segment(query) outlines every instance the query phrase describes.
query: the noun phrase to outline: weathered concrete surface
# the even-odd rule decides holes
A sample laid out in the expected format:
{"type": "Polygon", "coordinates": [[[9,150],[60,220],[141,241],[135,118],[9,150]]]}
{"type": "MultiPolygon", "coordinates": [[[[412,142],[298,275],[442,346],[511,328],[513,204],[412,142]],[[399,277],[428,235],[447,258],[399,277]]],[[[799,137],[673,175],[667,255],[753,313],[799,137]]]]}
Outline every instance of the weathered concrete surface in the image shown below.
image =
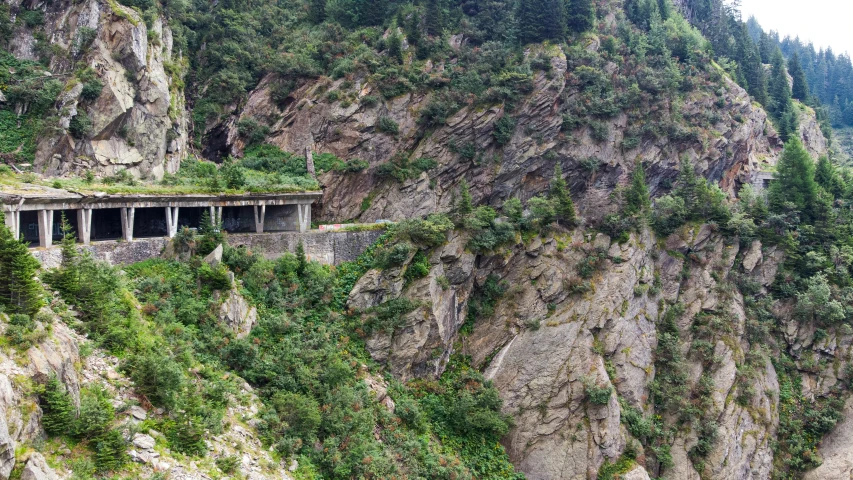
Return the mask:
{"type": "MultiPolygon", "coordinates": [[[[256,234],[232,234],[227,236],[227,242],[233,246],[244,246],[252,250],[263,254],[266,258],[275,259],[287,252],[294,252],[301,240],[308,258],[324,264],[335,265],[354,260],[379,238],[385,230],[372,230],[355,232],[327,232],[313,231],[304,233],[290,232],[283,232],[256,234]]],[[[164,237],[137,239],[130,242],[114,241],[95,242],[88,246],[80,246],[78,250],[90,252],[96,259],[105,261],[114,265],[127,265],[160,256],[171,239],[164,237]]],[[[61,264],[61,249],[57,246],[45,249],[40,248],[31,250],[33,256],[41,262],[44,268],[55,268],[61,264]]]]}

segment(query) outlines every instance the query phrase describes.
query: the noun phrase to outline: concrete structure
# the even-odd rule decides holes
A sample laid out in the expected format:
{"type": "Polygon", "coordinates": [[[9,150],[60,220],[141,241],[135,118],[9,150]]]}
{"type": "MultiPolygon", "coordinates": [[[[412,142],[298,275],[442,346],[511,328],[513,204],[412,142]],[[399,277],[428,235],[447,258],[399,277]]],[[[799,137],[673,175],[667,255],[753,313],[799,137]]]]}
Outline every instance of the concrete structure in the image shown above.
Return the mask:
{"type": "MultiPolygon", "coordinates": [[[[232,246],[239,247],[243,246],[269,259],[275,259],[287,252],[294,253],[297,246],[301,241],[308,258],[329,265],[338,265],[344,262],[355,260],[384,233],[384,230],[368,230],[364,231],[342,231],[332,232],[310,231],[305,233],[289,232],[230,234],[225,239],[232,246]]],[[[126,265],[162,256],[171,239],[164,237],[136,239],[132,242],[116,241],[106,241],[77,246],[79,250],[90,252],[94,258],[115,265],[126,265]]],[[[42,263],[43,268],[57,268],[61,262],[61,250],[59,246],[45,249],[36,249],[32,251],[33,256],[42,263]]]]}
{"type": "Polygon", "coordinates": [[[207,210],[213,224],[221,220],[224,230],[235,233],[281,231],[307,232],[311,223],[311,205],[323,195],[319,192],[224,195],[197,194],[170,196],[144,195],[110,195],[106,194],[84,195],[57,190],[46,193],[12,194],[0,192],[0,204],[6,217],[6,224],[17,238],[21,236],[44,248],[49,248],[55,238],[61,238],[59,210],[65,214],[83,245],[89,245],[91,241],[120,238],[129,243],[137,237],[174,237],[182,226],[197,227],[203,212],[207,210]]]}
{"type": "Polygon", "coordinates": [[[770,183],[773,181],[775,173],[771,172],[757,172],[753,177],[752,186],[757,190],[764,190],[769,188],[770,183]]]}

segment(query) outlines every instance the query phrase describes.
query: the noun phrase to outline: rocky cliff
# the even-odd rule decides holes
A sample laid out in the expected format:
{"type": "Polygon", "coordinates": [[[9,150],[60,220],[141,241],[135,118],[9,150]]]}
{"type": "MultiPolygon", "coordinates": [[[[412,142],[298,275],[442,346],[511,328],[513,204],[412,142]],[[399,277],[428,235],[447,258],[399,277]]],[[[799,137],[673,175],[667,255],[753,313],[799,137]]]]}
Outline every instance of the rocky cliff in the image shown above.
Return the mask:
{"type": "MultiPolygon", "coordinates": [[[[531,479],[593,478],[605,462],[615,462],[629,450],[653,477],[680,479],[770,478],[775,470],[774,447],[780,423],[779,376],[772,360],[774,348],[794,353],[801,361],[816,355],[836,365],[830,369],[812,369],[801,363],[807,397],[823,397],[844,378],[853,343],[850,333],[831,336],[818,345],[811,343],[814,326],[790,332],[780,346],[761,334],[756,304],[771,283],[784,256],[782,249],[724,239],[711,225],[687,227],[663,240],[645,231],[620,244],[601,234],[578,230],[520,243],[502,255],[476,257],[464,250],[466,239],[458,236],[432,252],[430,276],[404,286],[403,269],[372,271],[359,280],[349,299],[351,308],[367,308],[402,296],[422,303],[393,334],[377,333],[366,340],[371,355],[402,379],[439,376],[454,351],[469,355],[502,394],[505,412],[512,415],[516,424],[504,441],[513,462],[531,479]],[[488,282],[498,282],[505,289],[489,317],[465,318],[473,300],[488,282]],[[661,359],[667,349],[684,360],[677,371],[661,359]],[[662,453],[650,438],[664,434],[672,448],[662,453]],[[637,429],[637,422],[654,422],[652,430],[637,429]],[[713,425],[713,440],[707,445],[707,425],[713,425]],[[677,392],[683,399],[659,397],[677,392]],[[681,390],[666,390],[676,384],[681,390]]],[[[820,452],[827,462],[807,478],[841,478],[849,468],[849,428],[847,419],[826,440],[820,452]]]]}
{"type": "MultiPolygon", "coordinates": [[[[136,177],[159,178],[166,172],[175,172],[187,152],[187,123],[182,78],[186,63],[182,53],[173,43],[172,31],[163,18],[145,18],[137,11],[113,1],[58,2],[10,1],[12,16],[35,13],[42,20],[31,25],[18,22],[10,42],[10,52],[21,60],[41,60],[48,67],[44,74],[61,81],[62,90],[47,119],[48,124],[38,137],[34,165],[36,170],[52,175],[64,175],[89,171],[106,177],[124,169],[136,177]]],[[[27,104],[17,105],[18,112],[26,112],[27,104]]]]}

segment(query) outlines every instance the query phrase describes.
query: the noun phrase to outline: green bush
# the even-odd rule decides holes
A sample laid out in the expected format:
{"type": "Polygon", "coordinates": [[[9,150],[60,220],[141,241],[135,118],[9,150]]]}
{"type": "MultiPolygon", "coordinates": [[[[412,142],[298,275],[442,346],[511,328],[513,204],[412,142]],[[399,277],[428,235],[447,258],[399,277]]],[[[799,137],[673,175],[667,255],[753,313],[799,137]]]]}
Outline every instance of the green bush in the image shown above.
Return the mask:
{"type": "Polygon", "coordinates": [[[512,138],[516,125],[516,121],[507,115],[503,115],[495,124],[493,135],[498,146],[503,146],[509,143],[512,138]]]}
{"type": "Polygon", "coordinates": [[[123,364],[122,368],[135,383],[137,391],[146,396],[152,404],[169,409],[174,408],[182,395],[186,380],[183,367],[169,356],[164,356],[162,352],[153,352],[137,354],[131,357],[123,364]]]}
{"type": "Polygon", "coordinates": [[[605,405],[609,403],[613,390],[611,386],[599,386],[591,381],[585,384],[585,393],[588,401],[594,405],[605,405]]]}
{"type": "Polygon", "coordinates": [[[425,254],[423,250],[419,250],[415,255],[406,270],[404,277],[407,282],[426,277],[429,273],[432,266],[427,255],[425,254]]]}
{"type": "Polygon", "coordinates": [[[387,133],[391,135],[397,135],[399,132],[399,124],[394,120],[390,117],[386,116],[380,116],[377,122],[376,129],[380,132],[387,133]]]}
{"type": "Polygon", "coordinates": [[[84,101],[93,101],[97,99],[100,95],[103,89],[103,85],[98,79],[94,79],[85,83],[84,83],[80,96],[84,101]]]}
{"type": "Polygon", "coordinates": [[[112,429],[95,439],[95,465],[97,472],[101,473],[114,472],[120,470],[128,461],[128,457],[126,452],[127,442],[120,431],[112,429]]]}
{"type": "Polygon", "coordinates": [[[115,417],[115,413],[108,393],[101,387],[96,385],[90,388],[85,388],[81,390],[80,406],[79,414],[72,424],[71,429],[72,435],[77,438],[90,439],[95,438],[107,433],[115,417]]]}
{"type": "Polygon", "coordinates": [[[374,268],[382,269],[383,270],[401,266],[407,262],[411,253],[414,248],[410,243],[402,242],[389,247],[384,248],[376,252],[375,258],[373,264],[374,268]]]}
{"type": "Polygon", "coordinates": [[[82,139],[87,137],[91,134],[93,126],[91,120],[85,111],[79,111],[76,115],[71,118],[68,129],[69,133],[74,137],[78,139],[82,139]]]}

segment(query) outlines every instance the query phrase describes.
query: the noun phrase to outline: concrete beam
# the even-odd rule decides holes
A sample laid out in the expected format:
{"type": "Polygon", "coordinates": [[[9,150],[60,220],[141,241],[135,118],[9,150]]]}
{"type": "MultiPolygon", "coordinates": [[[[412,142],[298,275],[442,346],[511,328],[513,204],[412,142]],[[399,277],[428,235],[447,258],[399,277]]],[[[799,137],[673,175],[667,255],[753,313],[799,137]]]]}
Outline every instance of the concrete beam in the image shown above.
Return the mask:
{"type": "Polygon", "coordinates": [[[77,209],[78,241],[84,245],[89,245],[91,240],[92,210],[90,209],[77,209]]]}
{"type": "Polygon", "coordinates": [[[322,197],[321,192],[266,194],[223,195],[206,195],[202,194],[175,196],[163,195],[132,195],[82,196],[78,195],[60,196],[35,195],[29,196],[11,195],[0,192],[0,204],[6,213],[15,209],[22,211],[59,210],[74,210],[82,208],[102,209],[111,208],[157,208],[170,206],[207,208],[212,205],[223,207],[257,206],[261,202],[269,206],[280,206],[319,201],[322,197]]]}
{"type": "Polygon", "coordinates": [[[48,248],[52,246],[54,210],[38,210],[39,241],[40,247],[44,248],[48,248]]]}
{"type": "Polygon", "coordinates": [[[166,207],[167,232],[169,237],[173,238],[176,236],[178,228],[178,219],[179,207],[166,207]]]}
{"type": "Polygon", "coordinates": [[[135,210],[134,206],[129,208],[121,208],[120,212],[121,212],[122,233],[122,237],[125,241],[129,242],[133,241],[133,234],[134,220],[135,210]]]}
{"type": "Polygon", "coordinates": [[[255,219],[256,233],[263,233],[264,229],[264,225],[266,210],[266,204],[262,203],[259,205],[255,205],[254,208],[255,219]]]}

